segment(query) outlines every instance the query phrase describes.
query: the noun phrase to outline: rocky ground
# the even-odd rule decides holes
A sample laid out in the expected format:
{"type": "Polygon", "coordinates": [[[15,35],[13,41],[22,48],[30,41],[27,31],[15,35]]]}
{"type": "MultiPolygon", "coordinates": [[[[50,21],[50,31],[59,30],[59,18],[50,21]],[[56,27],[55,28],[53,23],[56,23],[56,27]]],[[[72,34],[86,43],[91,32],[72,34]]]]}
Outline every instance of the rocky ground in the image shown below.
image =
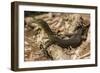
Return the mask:
{"type": "Polygon", "coordinates": [[[81,20],[79,19],[82,18],[84,19],[82,21],[84,26],[90,25],[90,15],[88,14],[83,14],[67,13],[53,13],[50,12],[46,13],[40,13],[35,14],[25,17],[25,27],[24,32],[25,36],[24,38],[25,42],[24,43],[25,53],[24,60],[27,61],[39,61],[43,60],[41,61],[47,60],[66,60],[81,59],[85,59],[90,58],[90,30],[86,31],[83,36],[84,37],[87,39],[81,42],[83,43],[79,46],[76,47],[78,48],[72,48],[70,45],[70,49],[68,48],[63,48],[57,45],[53,44],[49,47],[46,50],[48,54],[48,56],[45,52],[43,48],[49,39],[48,40],[48,36],[43,29],[39,27],[36,23],[32,23],[33,19],[33,17],[36,19],[41,19],[48,23],[49,26],[51,30],[61,37],[65,37],[64,38],[67,39],[69,38],[64,36],[66,35],[64,34],[69,34],[70,32],[70,34],[74,33],[74,29],[78,26],[81,20]],[[34,27],[30,27],[29,25],[30,24],[34,27]],[[52,59],[51,58],[52,56],[52,59]]]}

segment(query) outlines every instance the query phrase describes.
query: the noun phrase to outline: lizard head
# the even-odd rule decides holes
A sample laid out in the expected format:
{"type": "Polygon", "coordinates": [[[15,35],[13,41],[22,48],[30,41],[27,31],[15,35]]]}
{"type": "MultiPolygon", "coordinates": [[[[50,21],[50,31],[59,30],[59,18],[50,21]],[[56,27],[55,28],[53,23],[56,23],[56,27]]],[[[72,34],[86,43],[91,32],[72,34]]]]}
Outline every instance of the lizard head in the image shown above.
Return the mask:
{"type": "Polygon", "coordinates": [[[43,27],[41,28],[45,28],[47,24],[44,20],[40,19],[36,19],[34,18],[32,23],[36,23],[37,25],[43,27]]]}

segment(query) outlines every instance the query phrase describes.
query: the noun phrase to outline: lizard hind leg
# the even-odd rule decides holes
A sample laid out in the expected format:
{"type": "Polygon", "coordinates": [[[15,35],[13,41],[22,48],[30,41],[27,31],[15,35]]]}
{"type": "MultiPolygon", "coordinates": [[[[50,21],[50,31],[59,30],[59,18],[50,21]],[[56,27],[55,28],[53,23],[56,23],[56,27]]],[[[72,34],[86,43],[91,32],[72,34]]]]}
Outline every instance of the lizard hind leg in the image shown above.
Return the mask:
{"type": "Polygon", "coordinates": [[[69,46],[68,49],[69,53],[70,52],[76,51],[74,50],[76,49],[71,46],[69,46]]]}

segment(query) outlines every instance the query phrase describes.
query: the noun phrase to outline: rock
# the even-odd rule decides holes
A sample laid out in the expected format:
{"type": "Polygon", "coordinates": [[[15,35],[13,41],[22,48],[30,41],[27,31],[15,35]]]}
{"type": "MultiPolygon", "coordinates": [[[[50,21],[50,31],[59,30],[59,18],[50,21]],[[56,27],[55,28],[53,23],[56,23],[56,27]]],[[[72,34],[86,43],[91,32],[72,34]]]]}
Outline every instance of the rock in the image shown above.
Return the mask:
{"type": "Polygon", "coordinates": [[[47,49],[48,53],[53,59],[54,60],[65,60],[69,59],[68,55],[65,54],[63,49],[60,47],[56,45],[53,45],[51,46],[47,49]]]}

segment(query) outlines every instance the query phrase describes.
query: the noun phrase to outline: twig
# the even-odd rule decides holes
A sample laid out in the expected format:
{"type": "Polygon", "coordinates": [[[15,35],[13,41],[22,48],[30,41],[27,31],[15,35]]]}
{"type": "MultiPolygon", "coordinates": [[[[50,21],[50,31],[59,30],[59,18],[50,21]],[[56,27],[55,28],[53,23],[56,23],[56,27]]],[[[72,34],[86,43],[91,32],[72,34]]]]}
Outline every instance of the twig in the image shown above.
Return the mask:
{"type": "Polygon", "coordinates": [[[79,57],[79,59],[82,59],[90,55],[90,52],[87,53],[79,57]]]}

